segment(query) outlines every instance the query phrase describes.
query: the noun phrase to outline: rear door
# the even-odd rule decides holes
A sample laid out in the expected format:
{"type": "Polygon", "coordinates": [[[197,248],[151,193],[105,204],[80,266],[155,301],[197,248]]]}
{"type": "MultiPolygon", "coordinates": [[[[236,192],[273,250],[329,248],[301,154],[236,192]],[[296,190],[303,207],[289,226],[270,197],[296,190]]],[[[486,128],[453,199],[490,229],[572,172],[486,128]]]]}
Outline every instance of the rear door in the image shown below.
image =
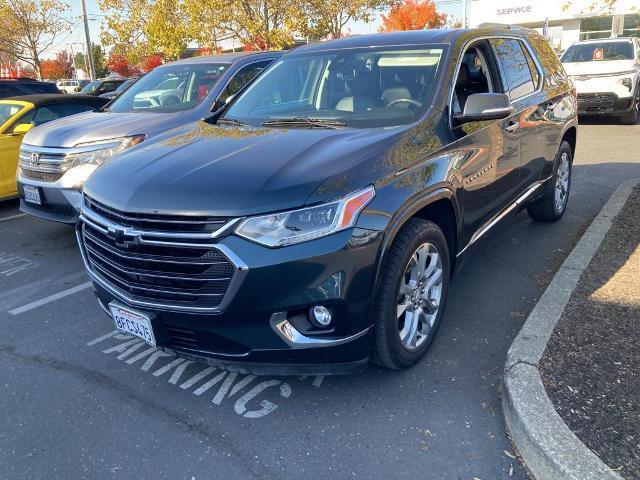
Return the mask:
{"type": "Polygon", "coordinates": [[[540,178],[540,173],[543,171],[548,153],[547,134],[548,121],[545,117],[543,82],[543,75],[537,61],[533,56],[528,46],[522,39],[514,38],[497,38],[490,41],[499,62],[505,87],[505,91],[509,96],[514,107],[514,115],[509,119],[503,131],[506,137],[519,142],[520,148],[520,156],[517,193],[523,193],[540,178]]]}

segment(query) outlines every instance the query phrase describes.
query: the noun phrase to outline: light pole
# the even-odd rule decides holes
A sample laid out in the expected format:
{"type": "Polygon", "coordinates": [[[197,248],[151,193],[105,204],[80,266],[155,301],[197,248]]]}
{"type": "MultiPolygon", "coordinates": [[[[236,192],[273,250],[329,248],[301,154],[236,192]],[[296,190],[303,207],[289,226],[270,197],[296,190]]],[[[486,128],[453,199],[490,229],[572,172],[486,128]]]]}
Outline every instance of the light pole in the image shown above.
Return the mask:
{"type": "Polygon", "coordinates": [[[96,79],[92,48],[88,24],[86,9],[86,5],[85,0],[81,0],[82,12],[84,27],[87,50],[88,66],[88,71],[91,81],[94,81],[96,79]]]}

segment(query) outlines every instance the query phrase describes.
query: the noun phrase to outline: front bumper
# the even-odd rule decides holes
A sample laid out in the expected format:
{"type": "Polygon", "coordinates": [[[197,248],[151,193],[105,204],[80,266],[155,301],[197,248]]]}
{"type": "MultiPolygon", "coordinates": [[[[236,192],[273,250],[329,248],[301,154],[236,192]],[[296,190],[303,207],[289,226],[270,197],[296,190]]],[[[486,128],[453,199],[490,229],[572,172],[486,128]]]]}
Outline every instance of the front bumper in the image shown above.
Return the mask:
{"type": "MultiPolygon", "coordinates": [[[[369,357],[372,339],[371,316],[375,272],[382,232],[355,228],[302,244],[276,249],[269,249],[234,236],[222,238],[219,244],[242,260],[245,268],[240,284],[230,294],[222,311],[214,313],[173,311],[169,308],[148,308],[138,305],[116,292],[87,265],[100,304],[108,314],[108,304],[115,301],[150,317],[158,347],[188,358],[196,359],[215,366],[238,372],[256,374],[342,374],[359,372],[365,368],[369,357]],[[325,332],[311,325],[307,316],[309,309],[317,304],[327,306],[334,314],[334,324],[325,332]],[[284,320],[293,328],[288,337],[281,329],[284,320]]],[[[78,235],[81,240],[81,223],[78,228],[78,235]]],[[[87,256],[83,248],[83,255],[87,263],[87,256]]]]}
{"type": "Polygon", "coordinates": [[[637,94],[638,82],[637,76],[629,74],[617,77],[601,76],[580,80],[580,76],[572,77],[575,85],[578,96],[578,115],[623,115],[630,112],[633,107],[635,98],[637,94]],[[626,79],[630,80],[631,86],[631,90],[621,82],[626,79]]]}
{"type": "Polygon", "coordinates": [[[17,178],[18,191],[20,198],[20,210],[30,215],[48,220],[69,224],[77,224],[82,200],[82,182],[78,183],[73,177],[73,171],[69,171],[56,181],[51,182],[38,180],[24,175],[22,168],[18,167],[17,178]],[[26,202],[23,190],[23,185],[30,185],[39,189],[42,205],[26,202]]]}

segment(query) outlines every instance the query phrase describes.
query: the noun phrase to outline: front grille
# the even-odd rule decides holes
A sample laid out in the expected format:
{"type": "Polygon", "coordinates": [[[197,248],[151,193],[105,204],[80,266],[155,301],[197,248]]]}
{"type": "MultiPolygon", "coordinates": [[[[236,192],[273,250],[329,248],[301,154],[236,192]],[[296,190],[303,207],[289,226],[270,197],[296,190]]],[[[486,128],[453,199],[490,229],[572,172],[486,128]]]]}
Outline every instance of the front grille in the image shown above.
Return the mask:
{"type": "Polygon", "coordinates": [[[104,218],[120,225],[139,229],[147,231],[168,232],[179,232],[212,233],[224,226],[230,219],[223,217],[195,216],[187,216],[165,215],[154,213],[134,213],[124,212],[114,209],[86,196],[84,196],[84,203],[87,208],[104,218]]]}
{"type": "MultiPolygon", "coordinates": [[[[84,202],[83,211],[87,216],[82,218],[78,232],[87,266],[91,273],[118,295],[134,304],[151,305],[170,310],[215,310],[219,308],[239,268],[213,243],[184,243],[184,238],[174,241],[169,237],[157,241],[158,232],[136,230],[134,235],[121,224],[116,225],[125,235],[120,237],[112,234],[114,223],[94,210],[95,201],[84,202]]],[[[180,231],[180,223],[171,218],[171,225],[180,231]]],[[[133,218],[139,218],[131,214],[126,214],[133,218]]]]}
{"type": "Polygon", "coordinates": [[[600,112],[613,111],[618,98],[614,93],[584,93],[582,94],[578,94],[578,102],[581,111],[590,112],[600,112]]]}
{"type": "Polygon", "coordinates": [[[64,175],[65,171],[53,172],[39,171],[24,167],[21,167],[21,172],[24,177],[30,179],[45,182],[53,182],[57,181],[64,175]]]}
{"type": "Polygon", "coordinates": [[[53,151],[50,149],[24,145],[24,143],[19,152],[19,164],[24,176],[36,180],[47,182],[53,182],[59,180],[69,167],[69,162],[67,162],[67,149],[57,149],[53,151]]]}

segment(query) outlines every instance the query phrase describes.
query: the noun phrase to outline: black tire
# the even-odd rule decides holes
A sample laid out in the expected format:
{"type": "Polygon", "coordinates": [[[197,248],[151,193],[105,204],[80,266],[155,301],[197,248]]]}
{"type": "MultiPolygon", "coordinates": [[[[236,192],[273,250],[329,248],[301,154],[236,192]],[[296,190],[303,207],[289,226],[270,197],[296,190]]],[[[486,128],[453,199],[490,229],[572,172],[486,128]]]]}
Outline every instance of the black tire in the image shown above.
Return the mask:
{"type": "MultiPolygon", "coordinates": [[[[622,116],[620,120],[622,124],[627,125],[635,125],[640,122],[640,94],[637,94],[631,112],[622,116]]],[[[637,90],[640,90],[640,83],[637,87],[637,90]]]]}
{"type": "Polygon", "coordinates": [[[396,370],[408,368],[419,361],[426,353],[438,329],[444,311],[450,276],[450,258],[446,239],[441,229],[434,223],[421,219],[411,219],[406,223],[398,234],[389,251],[383,267],[381,282],[377,293],[374,314],[374,328],[375,340],[371,360],[379,365],[396,370]],[[404,346],[400,338],[397,311],[401,283],[405,277],[405,272],[410,260],[418,248],[425,243],[429,243],[436,248],[440,256],[442,271],[442,286],[439,304],[435,319],[426,337],[417,348],[410,350],[404,346]]]}
{"type": "Polygon", "coordinates": [[[528,205],[527,210],[531,218],[536,221],[547,222],[554,222],[559,220],[564,214],[569,198],[571,184],[572,174],[573,155],[571,147],[567,141],[562,141],[555,163],[553,176],[544,195],[528,205]],[[566,188],[566,198],[562,208],[558,209],[556,203],[556,184],[560,168],[561,160],[566,153],[569,163],[568,180],[568,184],[566,188]]]}

